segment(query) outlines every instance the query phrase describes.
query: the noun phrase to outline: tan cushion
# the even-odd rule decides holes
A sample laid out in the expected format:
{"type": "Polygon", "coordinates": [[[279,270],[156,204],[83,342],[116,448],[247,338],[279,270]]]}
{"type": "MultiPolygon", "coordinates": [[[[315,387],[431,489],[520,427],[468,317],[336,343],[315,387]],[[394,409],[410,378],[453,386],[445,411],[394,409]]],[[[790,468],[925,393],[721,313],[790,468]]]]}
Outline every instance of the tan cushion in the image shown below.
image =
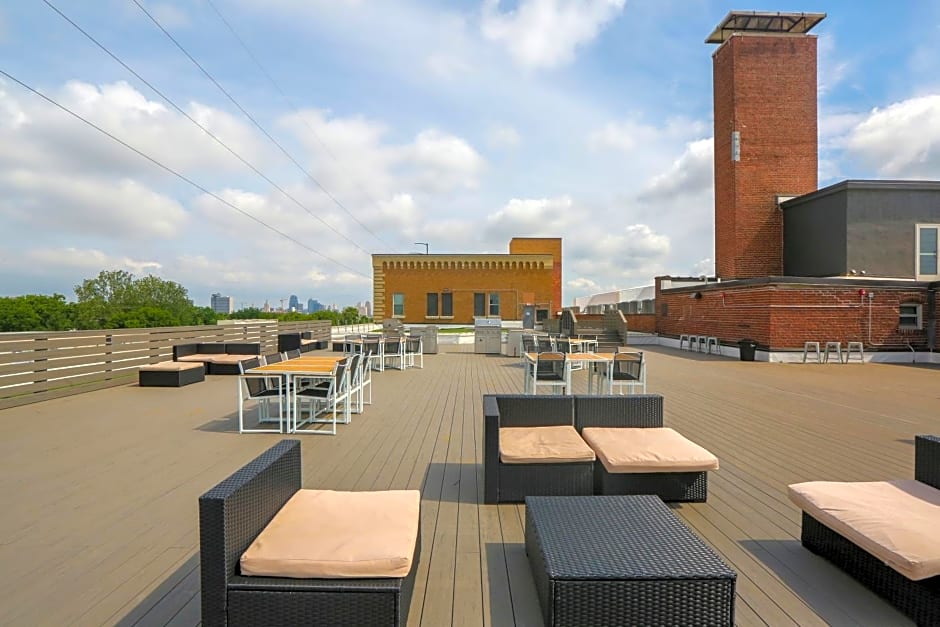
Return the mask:
{"type": "Polygon", "coordinates": [[[193,354],[180,357],[175,361],[182,362],[200,362],[200,363],[213,361],[211,360],[218,355],[208,354],[193,354]]]}
{"type": "Polygon", "coordinates": [[[301,339],[301,344],[304,345],[312,344],[317,342],[317,340],[311,339],[301,339]]]}
{"type": "Polygon", "coordinates": [[[595,452],[607,471],[611,473],[697,472],[719,469],[718,459],[704,448],[690,441],[671,428],[583,428],[582,436],[595,452]]]}
{"type": "Polygon", "coordinates": [[[940,491],[924,483],[909,479],[877,482],[809,482],[790,485],[788,491],[790,499],[805,512],[823,524],[851,541],[909,579],[918,580],[940,575],[940,491]]]}
{"type": "Polygon", "coordinates": [[[201,362],[195,362],[166,361],[157,363],[144,365],[140,367],[140,371],[180,371],[194,369],[200,369],[204,367],[201,362]]]}
{"type": "Polygon", "coordinates": [[[249,355],[227,354],[219,354],[211,356],[210,363],[219,364],[236,364],[242,361],[260,357],[257,355],[249,355]]]}
{"type": "Polygon", "coordinates": [[[512,464],[543,463],[560,463],[593,461],[595,457],[594,453],[581,438],[573,426],[564,425],[562,426],[530,427],[519,427],[503,428],[499,429],[500,458],[503,463],[512,464]]]}
{"type": "Polygon", "coordinates": [[[410,572],[419,528],[420,493],[416,490],[406,490],[371,492],[343,492],[324,490],[299,490],[287,502],[240,558],[241,574],[248,576],[269,576],[299,578],[387,578],[404,577],[410,572]]]}

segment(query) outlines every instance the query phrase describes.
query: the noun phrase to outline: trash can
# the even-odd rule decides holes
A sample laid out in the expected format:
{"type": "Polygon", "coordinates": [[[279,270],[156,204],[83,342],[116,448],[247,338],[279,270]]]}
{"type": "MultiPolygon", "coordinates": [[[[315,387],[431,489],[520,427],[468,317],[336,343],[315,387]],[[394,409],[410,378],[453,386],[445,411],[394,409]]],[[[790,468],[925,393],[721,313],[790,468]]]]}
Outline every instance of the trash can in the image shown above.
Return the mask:
{"type": "Polygon", "coordinates": [[[755,361],[755,352],[758,344],[752,339],[741,339],[738,343],[740,354],[740,361],[755,361]]]}

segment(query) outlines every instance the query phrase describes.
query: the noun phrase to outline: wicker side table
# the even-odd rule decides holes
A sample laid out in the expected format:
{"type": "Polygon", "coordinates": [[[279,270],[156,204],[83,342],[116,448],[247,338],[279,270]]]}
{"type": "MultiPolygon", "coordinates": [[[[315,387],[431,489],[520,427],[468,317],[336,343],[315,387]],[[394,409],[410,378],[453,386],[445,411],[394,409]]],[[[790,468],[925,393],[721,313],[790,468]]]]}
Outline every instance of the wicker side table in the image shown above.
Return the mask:
{"type": "Polygon", "coordinates": [[[657,496],[526,497],[526,547],[546,626],[616,625],[733,625],[736,575],[708,546],[685,526],[657,496]]]}

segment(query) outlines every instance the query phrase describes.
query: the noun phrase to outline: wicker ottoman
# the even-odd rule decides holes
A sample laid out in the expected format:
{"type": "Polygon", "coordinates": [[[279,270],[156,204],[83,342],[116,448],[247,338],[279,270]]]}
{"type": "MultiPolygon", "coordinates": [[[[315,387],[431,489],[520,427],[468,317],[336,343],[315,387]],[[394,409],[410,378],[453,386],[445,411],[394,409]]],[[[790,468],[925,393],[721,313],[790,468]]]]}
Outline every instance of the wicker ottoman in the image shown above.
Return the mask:
{"type": "Polygon", "coordinates": [[[557,626],[609,625],[733,625],[736,575],[708,546],[685,526],[658,497],[650,495],[637,496],[547,497],[527,497],[526,502],[526,548],[546,625],[557,626]]]}
{"type": "Polygon", "coordinates": [[[139,367],[139,386],[144,387],[150,386],[163,387],[180,387],[205,380],[205,365],[200,362],[186,362],[166,361],[139,367]]]}

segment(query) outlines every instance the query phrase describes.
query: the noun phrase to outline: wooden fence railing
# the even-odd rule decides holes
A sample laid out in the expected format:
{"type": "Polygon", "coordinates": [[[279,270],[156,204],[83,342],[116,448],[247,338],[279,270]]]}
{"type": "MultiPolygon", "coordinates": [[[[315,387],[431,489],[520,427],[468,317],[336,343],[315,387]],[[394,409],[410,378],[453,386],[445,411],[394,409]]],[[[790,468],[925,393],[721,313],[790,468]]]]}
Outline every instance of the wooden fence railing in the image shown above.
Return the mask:
{"type": "Polygon", "coordinates": [[[192,342],[233,342],[260,343],[263,354],[277,351],[277,332],[311,331],[316,339],[330,341],[330,321],[313,321],[279,324],[275,319],[204,326],[50,332],[0,333],[0,409],[126,384],[134,381],[139,366],[172,359],[173,345],[192,342]]]}

